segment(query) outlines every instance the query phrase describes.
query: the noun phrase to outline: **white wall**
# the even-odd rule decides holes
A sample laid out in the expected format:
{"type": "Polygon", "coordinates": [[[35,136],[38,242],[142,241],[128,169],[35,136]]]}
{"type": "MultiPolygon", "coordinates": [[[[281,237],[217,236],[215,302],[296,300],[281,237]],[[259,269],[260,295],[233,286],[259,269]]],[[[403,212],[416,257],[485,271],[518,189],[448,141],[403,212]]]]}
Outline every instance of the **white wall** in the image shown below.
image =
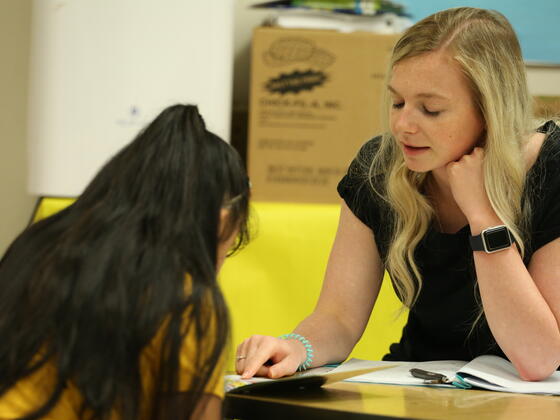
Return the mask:
{"type": "Polygon", "coordinates": [[[28,124],[29,170],[28,191],[43,196],[77,197],[104,163],[127,143],[165,107],[179,102],[197,104],[209,129],[227,141],[230,135],[232,92],[233,22],[234,0],[206,0],[202,1],[168,0],[85,0],[62,2],[58,0],[33,0],[32,14],[28,124]]]}
{"type": "Polygon", "coordinates": [[[539,95],[546,96],[560,96],[560,65],[554,66],[542,66],[529,64],[527,67],[527,78],[529,89],[532,95],[539,96],[539,95]]]}
{"type": "Polygon", "coordinates": [[[24,228],[28,221],[32,212],[34,200],[26,191],[27,174],[26,143],[26,121],[28,66],[30,23],[30,0],[0,0],[0,52],[1,56],[0,77],[0,256],[19,231],[24,228]]]}

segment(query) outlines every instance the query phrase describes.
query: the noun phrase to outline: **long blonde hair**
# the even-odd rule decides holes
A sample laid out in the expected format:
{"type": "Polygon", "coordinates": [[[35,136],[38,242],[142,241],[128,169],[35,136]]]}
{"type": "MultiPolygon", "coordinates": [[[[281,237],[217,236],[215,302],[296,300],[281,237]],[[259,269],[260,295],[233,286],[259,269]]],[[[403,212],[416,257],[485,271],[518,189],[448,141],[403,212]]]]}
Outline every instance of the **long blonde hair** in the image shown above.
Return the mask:
{"type": "MultiPolygon", "coordinates": [[[[485,188],[494,211],[511,231],[523,255],[525,251],[524,240],[529,212],[528,203],[522,206],[522,199],[526,172],[523,154],[524,145],[531,128],[532,118],[531,100],[528,91],[524,66],[519,43],[512,27],[505,17],[496,11],[473,8],[455,8],[439,12],[422,20],[407,30],[395,45],[386,80],[390,80],[393,67],[402,60],[443,49],[456,61],[469,83],[474,101],[486,124],[484,175],[485,188]]],[[[378,152],[373,158],[369,174],[370,180],[379,175],[384,175],[383,192],[370,181],[371,186],[388,202],[394,213],[393,235],[386,259],[386,267],[405,306],[412,307],[422,286],[422,275],[414,259],[415,250],[429,228],[435,213],[431,201],[422,193],[430,174],[415,172],[408,169],[389,129],[389,97],[386,93],[384,118],[385,130],[378,152]]]]}

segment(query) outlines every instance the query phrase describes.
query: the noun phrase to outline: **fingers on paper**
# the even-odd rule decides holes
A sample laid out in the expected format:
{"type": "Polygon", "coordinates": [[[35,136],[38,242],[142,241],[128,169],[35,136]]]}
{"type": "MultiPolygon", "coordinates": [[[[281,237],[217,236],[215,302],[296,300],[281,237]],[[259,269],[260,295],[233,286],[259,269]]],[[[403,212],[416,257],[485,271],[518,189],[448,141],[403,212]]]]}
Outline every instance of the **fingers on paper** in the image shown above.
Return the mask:
{"type": "Polygon", "coordinates": [[[289,375],[295,373],[298,367],[298,361],[296,355],[289,355],[278,362],[274,364],[268,369],[269,371],[267,375],[270,378],[278,378],[289,375]]]}
{"type": "Polygon", "coordinates": [[[236,354],[236,372],[246,379],[255,376],[270,376],[270,369],[269,364],[273,365],[285,357],[283,349],[284,341],[274,337],[256,335],[247,339],[238,346],[236,354]]]}

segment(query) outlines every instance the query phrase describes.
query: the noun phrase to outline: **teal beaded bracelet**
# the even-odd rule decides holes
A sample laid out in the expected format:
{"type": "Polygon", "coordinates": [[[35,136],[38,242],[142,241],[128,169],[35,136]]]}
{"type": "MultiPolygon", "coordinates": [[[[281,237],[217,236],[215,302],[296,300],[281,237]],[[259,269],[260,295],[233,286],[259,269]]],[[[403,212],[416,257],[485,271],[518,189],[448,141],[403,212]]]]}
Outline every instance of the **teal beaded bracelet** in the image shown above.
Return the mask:
{"type": "Polygon", "coordinates": [[[300,342],[304,345],[306,352],[306,360],[296,369],[299,371],[303,371],[308,369],[311,365],[313,358],[313,347],[306,338],[299,334],[293,333],[285,334],[279,337],[279,338],[287,340],[290,339],[296,340],[300,342]]]}

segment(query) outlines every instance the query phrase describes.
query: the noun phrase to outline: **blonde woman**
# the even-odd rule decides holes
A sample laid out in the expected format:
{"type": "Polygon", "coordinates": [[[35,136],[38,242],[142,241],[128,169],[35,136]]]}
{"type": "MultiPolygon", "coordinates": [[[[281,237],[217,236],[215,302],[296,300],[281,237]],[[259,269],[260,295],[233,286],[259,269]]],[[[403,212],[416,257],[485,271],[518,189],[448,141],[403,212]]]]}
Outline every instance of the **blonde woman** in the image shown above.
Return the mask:
{"type": "Polygon", "coordinates": [[[411,311],[400,342],[393,344],[384,359],[417,361],[441,359],[468,360],[482,354],[495,354],[510,359],[524,380],[543,380],[560,366],[560,128],[552,121],[540,126],[533,124],[530,98],[519,43],[509,22],[498,12],[472,8],[455,8],[431,15],[407,30],[394,48],[387,83],[388,128],[385,134],[365,143],[337,188],[343,200],[337,235],[332,249],[320,298],[314,312],[285,337],[252,336],[237,347],[237,370],[245,377],[256,375],[280,377],[302,369],[346,359],[363,332],[379,292],[384,270],[388,271],[397,294],[411,311]]]}

